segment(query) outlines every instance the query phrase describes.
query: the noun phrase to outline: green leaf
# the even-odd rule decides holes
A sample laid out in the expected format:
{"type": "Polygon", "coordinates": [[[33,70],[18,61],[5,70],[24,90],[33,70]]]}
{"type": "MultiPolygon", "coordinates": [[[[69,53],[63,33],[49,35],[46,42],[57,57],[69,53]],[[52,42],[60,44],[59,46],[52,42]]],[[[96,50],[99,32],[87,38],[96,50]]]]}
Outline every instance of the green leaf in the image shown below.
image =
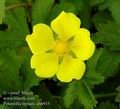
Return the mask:
{"type": "MultiPolygon", "coordinates": [[[[26,13],[24,8],[22,7],[16,7],[18,8],[14,8],[10,10],[6,10],[6,14],[4,19],[4,23],[7,24],[8,27],[9,28],[4,31],[0,31],[0,48],[6,47],[10,47],[14,48],[19,47],[26,45],[25,37],[28,33],[29,35],[29,31],[27,23],[26,13]]],[[[6,3],[7,6],[12,5],[14,5],[16,2],[17,4],[22,3],[18,0],[7,0],[6,3]]]]}
{"type": "Polygon", "coordinates": [[[54,2],[54,0],[36,0],[34,4],[33,3],[32,14],[32,24],[34,25],[38,23],[46,23],[47,18],[46,20],[48,14],[50,11],[54,2]]]}
{"type": "Polygon", "coordinates": [[[91,2],[87,0],[83,0],[83,4],[82,8],[79,13],[80,18],[82,23],[82,27],[89,29],[90,29],[90,28],[92,25],[91,18],[91,14],[90,14],[92,10],[90,3],[91,2]]]}
{"type": "Polygon", "coordinates": [[[105,101],[107,102],[101,102],[97,108],[94,109],[118,109],[118,106],[114,104],[109,101],[105,101]]]}
{"type": "Polygon", "coordinates": [[[100,11],[102,11],[108,8],[109,8],[110,4],[114,1],[112,0],[89,0],[91,1],[91,5],[92,7],[96,6],[100,11]]]}
{"type": "Polygon", "coordinates": [[[48,16],[47,17],[47,22],[50,24],[52,20],[56,18],[62,11],[75,13],[75,9],[74,5],[70,2],[61,1],[59,4],[55,4],[51,10],[48,16]]]}
{"type": "MultiPolygon", "coordinates": [[[[44,82],[40,82],[40,85],[32,88],[32,91],[36,94],[40,96],[38,97],[42,100],[39,101],[43,102],[47,102],[48,104],[47,103],[46,108],[51,109],[55,109],[61,106],[59,104],[58,106],[57,100],[55,100],[53,95],[52,95],[48,89],[48,88],[44,82]]],[[[42,109],[44,109],[45,105],[41,105],[42,109]]]]}
{"type": "Polygon", "coordinates": [[[6,5],[9,5],[21,3],[21,0],[6,0],[6,5]]]}
{"type": "Polygon", "coordinates": [[[118,93],[115,99],[115,101],[120,103],[120,86],[118,86],[116,90],[118,91],[118,93]]]}
{"type": "Polygon", "coordinates": [[[30,109],[42,109],[41,106],[37,105],[39,106],[35,105],[30,107],[32,108],[30,109]]]}
{"type": "Polygon", "coordinates": [[[0,0],[0,24],[2,24],[4,16],[5,16],[5,4],[6,0],[0,0]]]}
{"type": "Polygon", "coordinates": [[[21,66],[20,71],[23,82],[23,89],[27,90],[28,88],[28,90],[34,86],[40,85],[39,84],[40,80],[35,73],[35,72],[32,68],[31,70],[30,64],[30,60],[32,56],[30,51],[28,49],[24,48],[22,48],[19,52],[21,53],[19,54],[23,53],[22,54],[21,56],[20,54],[21,60],[21,66]]]}
{"type": "Polygon", "coordinates": [[[7,106],[1,105],[0,105],[0,109],[13,109],[7,106]]]}
{"type": "Polygon", "coordinates": [[[108,21],[112,21],[113,19],[110,12],[107,10],[103,10],[105,11],[101,11],[97,13],[93,16],[92,21],[93,21],[96,28],[99,29],[99,25],[104,23],[104,24],[108,22],[108,21]]]}
{"type": "Polygon", "coordinates": [[[113,1],[114,0],[104,0],[104,2],[99,5],[99,9],[100,11],[103,10],[108,9],[110,5],[113,1]]]}
{"type": "MultiPolygon", "coordinates": [[[[4,20],[4,23],[8,25],[8,31],[14,32],[14,35],[15,33],[17,37],[23,37],[23,38],[29,33],[29,29],[27,23],[27,18],[26,13],[24,7],[16,7],[18,8],[14,8],[10,10],[7,10],[6,13],[4,20]]],[[[6,6],[13,5],[16,3],[22,3],[18,0],[13,0],[12,2],[8,0],[6,3],[8,5],[6,6]],[[14,4],[12,4],[13,1],[14,4]]]]}
{"type": "MultiPolygon", "coordinates": [[[[84,4],[83,5],[84,1],[82,0],[61,0],[63,3],[65,1],[67,3],[72,3],[74,5],[75,9],[75,13],[77,13],[82,9],[84,4]]],[[[67,5],[66,3],[65,7],[67,5]]]]}
{"type": "Polygon", "coordinates": [[[72,3],[63,1],[64,2],[60,2],[60,4],[58,5],[59,11],[58,9],[59,12],[62,11],[75,13],[75,8],[73,4],[72,3]]]}
{"type": "Polygon", "coordinates": [[[120,50],[120,41],[119,43],[120,39],[120,36],[119,38],[120,34],[120,29],[119,31],[120,25],[117,25],[117,24],[113,22],[109,22],[108,24],[100,24],[99,27],[98,31],[93,38],[93,39],[96,43],[100,43],[104,45],[104,46],[108,46],[113,50],[120,50]]]}
{"type": "Polygon", "coordinates": [[[115,19],[116,23],[119,23],[120,25],[120,0],[115,0],[114,2],[114,0],[110,3],[109,8],[110,10],[114,19],[115,19]]]}
{"type": "Polygon", "coordinates": [[[99,60],[97,64],[96,70],[97,72],[102,74],[102,76],[103,74],[105,78],[113,76],[117,73],[119,72],[116,72],[118,68],[118,66],[120,62],[120,53],[113,51],[108,50],[110,49],[104,48],[99,60]]]}
{"type": "Polygon", "coordinates": [[[104,76],[103,76],[99,73],[98,73],[94,70],[92,71],[91,71],[87,74],[85,76],[86,81],[88,84],[88,85],[92,86],[100,84],[104,82],[104,76]]]}
{"type": "Polygon", "coordinates": [[[96,50],[93,56],[87,61],[86,66],[87,66],[86,73],[84,77],[87,83],[91,86],[96,85],[94,84],[99,84],[104,82],[104,78],[100,73],[96,72],[96,70],[95,69],[99,59],[102,53],[103,49],[100,49],[96,50]]]}
{"type": "Polygon", "coordinates": [[[88,70],[95,70],[96,66],[101,55],[103,51],[103,49],[101,47],[100,49],[96,49],[95,52],[92,57],[88,60],[86,64],[87,64],[88,70]]]}
{"type": "Polygon", "coordinates": [[[20,67],[19,58],[14,50],[8,49],[4,50],[0,50],[0,90],[3,91],[16,90],[20,90],[21,88],[22,83],[20,78],[19,75],[19,69],[20,67]]]}
{"type": "Polygon", "coordinates": [[[78,81],[74,81],[70,83],[69,83],[68,87],[66,91],[66,93],[64,97],[64,99],[66,107],[68,107],[72,104],[75,99],[78,99],[80,102],[85,108],[86,109],[93,109],[94,105],[95,107],[97,102],[95,99],[94,95],[92,93],[91,89],[90,89],[85,81],[86,80],[82,80],[78,81]]]}
{"type": "Polygon", "coordinates": [[[16,33],[12,32],[8,32],[0,31],[0,48],[8,48],[6,47],[13,48],[17,48],[25,45],[26,43],[24,38],[22,37],[17,36],[16,33]]]}
{"type": "Polygon", "coordinates": [[[106,0],[90,0],[91,2],[91,6],[94,6],[102,3],[106,0]]]}

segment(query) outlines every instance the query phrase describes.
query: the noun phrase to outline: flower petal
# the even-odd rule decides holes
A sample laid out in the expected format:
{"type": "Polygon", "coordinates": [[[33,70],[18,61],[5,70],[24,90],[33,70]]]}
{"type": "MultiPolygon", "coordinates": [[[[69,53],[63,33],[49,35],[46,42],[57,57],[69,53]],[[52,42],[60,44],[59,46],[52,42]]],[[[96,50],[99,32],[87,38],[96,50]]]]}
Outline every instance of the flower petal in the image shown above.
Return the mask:
{"type": "Polygon", "coordinates": [[[53,33],[50,27],[44,24],[38,24],[34,26],[33,29],[33,33],[32,34],[27,36],[26,39],[27,42],[33,54],[39,54],[43,53],[52,48],[53,44],[54,44],[54,40],[53,33]]]}
{"type": "Polygon", "coordinates": [[[46,53],[38,55],[33,55],[31,59],[31,68],[35,68],[35,72],[37,76],[42,77],[46,77],[47,78],[51,77],[55,75],[57,71],[59,66],[58,61],[58,57],[53,53],[46,53]]]}
{"type": "Polygon", "coordinates": [[[59,70],[56,75],[59,80],[63,82],[69,82],[73,80],[71,79],[77,79],[77,80],[81,79],[85,71],[85,66],[84,62],[76,58],[73,58],[69,56],[67,56],[67,58],[66,56],[60,66],[59,70]]]}
{"type": "Polygon", "coordinates": [[[87,29],[81,28],[75,37],[73,43],[71,44],[71,48],[70,48],[75,54],[78,58],[82,60],[86,60],[90,58],[93,54],[95,50],[95,45],[90,38],[90,33],[87,29]]]}
{"type": "Polygon", "coordinates": [[[57,17],[51,22],[51,26],[55,33],[63,39],[66,40],[70,39],[69,38],[74,36],[79,28],[80,28],[80,19],[72,13],[65,13],[63,10],[58,17],[57,17]]]}

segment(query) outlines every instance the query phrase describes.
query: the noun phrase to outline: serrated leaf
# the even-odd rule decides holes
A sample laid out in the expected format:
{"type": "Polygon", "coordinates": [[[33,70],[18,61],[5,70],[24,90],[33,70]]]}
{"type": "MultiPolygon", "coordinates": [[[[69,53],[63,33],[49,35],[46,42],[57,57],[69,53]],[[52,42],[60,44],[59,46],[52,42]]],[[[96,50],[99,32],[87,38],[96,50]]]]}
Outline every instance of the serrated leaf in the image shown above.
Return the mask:
{"type": "MultiPolygon", "coordinates": [[[[6,14],[4,20],[4,22],[8,27],[9,28],[4,31],[0,31],[0,48],[7,47],[14,48],[23,46],[27,43],[25,41],[25,36],[29,33],[29,29],[28,28],[26,15],[25,10],[23,7],[16,7],[18,8],[9,9],[11,10],[6,10],[6,14]]],[[[22,3],[18,0],[7,0],[6,3],[7,6],[14,5],[15,3],[19,4],[17,3],[22,3]]]]}
{"type": "Polygon", "coordinates": [[[116,95],[115,101],[120,103],[120,87],[119,85],[116,89],[118,92],[117,97],[116,95]]]}
{"type": "Polygon", "coordinates": [[[54,0],[36,0],[33,6],[32,11],[32,24],[34,25],[38,23],[46,23],[47,18],[46,20],[46,18],[51,9],[52,6],[54,2],[54,0]]]}
{"type": "Polygon", "coordinates": [[[97,13],[94,15],[92,20],[94,23],[96,28],[99,29],[99,24],[107,23],[108,21],[112,21],[113,19],[110,12],[107,10],[103,10],[105,11],[101,11],[97,13]]]}
{"type": "Polygon", "coordinates": [[[6,5],[9,5],[21,3],[21,0],[6,0],[6,5]]]}
{"type": "Polygon", "coordinates": [[[120,29],[119,31],[120,25],[117,25],[117,24],[113,22],[109,22],[108,24],[100,24],[99,27],[98,31],[93,38],[93,40],[97,43],[101,43],[105,46],[109,46],[111,49],[112,50],[120,50],[120,41],[119,43],[120,39],[120,36],[119,38],[120,34],[120,29]]]}
{"type": "Polygon", "coordinates": [[[92,70],[87,74],[86,74],[85,78],[87,83],[92,87],[92,86],[97,85],[104,82],[104,76],[103,76],[99,73],[97,73],[94,69],[92,72],[92,70]]]}
{"type": "Polygon", "coordinates": [[[0,109],[12,109],[12,108],[7,106],[1,105],[0,104],[0,109]]]}
{"type": "Polygon", "coordinates": [[[22,63],[21,61],[21,66],[20,71],[23,82],[23,89],[28,90],[34,86],[40,85],[39,84],[40,80],[35,73],[33,69],[31,69],[30,65],[31,53],[28,49],[24,48],[19,51],[22,52],[21,59],[22,63]]]}
{"type": "Polygon", "coordinates": [[[109,101],[105,101],[107,102],[101,102],[97,108],[94,109],[118,109],[118,106],[117,106],[109,101]]]}
{"type": "Polygon", "coordinates": [[[90,12],[91,14],[91,9],[92,9],[90,4],[90,0],[89,1],[87,0],[83,0],[83,5],[79,13],[80,18],[82,23],[82,27],[89,29],[90,29],[90,28],[92,25],[91,19],[91,15],[90,12]]]}
{"type": "Polygon", "coordinates": [[[9,47],[10,48],[17,48],[25,45],[26,43],[23,37],[20,37],[15,34],[17,33],[12,32],[8,32],[0,31],[0,48],[5,48],[9,47]]]}
{"type": "Polygon", "coordinates": [[[20,90],[22,85],[21,78],[20,80],[19,74],[19,70],[20,64],[18,60],[19,60],[19,58],[14,50],[11,50],[7,49],[5,50],[0,50],[0,90],[3,91],[16,90],[20,90]]]}
{"type": "Polygon", "coordinates": [[[60,2],[59,6],[58,6],[60,11],[70,12],[75,13],[75,8],[73,4],[72,3],[63,1],[64,2],[60,2]]]}
{"type": "Polygon", "coordinates": [[[74,5],[70,2],[61,1],[59,4],[55,4],[51,10],[47,17],[47,22],[50,24],[53,19],[59,15],[62,11],[75,13],[75,9],[74,5]]]}
{"type": "Polygon", "coordinates": [[[81,80],[79,81],[74,81],[70,83],[69,83],[68,87],[66,91],[66,93],[64,97],[64,99],[66,107],[68,107],[72,104],[75,99],[78,99],[80,102],[85,108],[86,109],[93,109],[94,105],[95,107],[97,102],[95,99],[94,95],[93,95],[91,90],[85,81],[86,80],[81,80]]]}
{"type": "Polygon", "coordinates": [[[103,48],[99,48],[101,49],[96,49],[96,50],[92,57],[87,61],[87,65],[88,69],[93,70],[95,70],[95,68],[101,55],[103,51],[103,48]]]}
{"type": "MultiPolygon", "coordinates": [[[[49,109],[55,109],[59,107],[60,107],[57,102],[54,98],[54,97],[50,92],[48,89],[48,88],[45,84],[44,82],[41,82],[39,86],[33,87],[32,90],[35,94],[39,95],[39,97],[41,100],[39,101],[43,102],[47,102],[49,104],[46,104],[46,107],[49,109]]],[[[44,109],[45,105],[41,105],[42,109],[44,109]]]]}
{"type": "Polygon", "coordinates": [[[120,63],[120,53],[118,52],[108,50],[110,49],[104,48],[99,60],[97,64],[96,70],[97,72],[102,74],[102,76],[103,74],[105,78],[113,76],[118,72],[115,71],[117,71],[119,63],[120,63]]]}
{"type": "Polygon", "coordinates": [[[106,0],[90,0],[91,2],[91,6],[94,6],[102,3],[106,0]]]}
{"type": "MultiPolygon", "coordinates": [[[[27,23],[27,18],[26,13],[24,7],[16,7],[18,8],[14,8],[6,11],[6,14],[4,19],[4,23],[8,25],[8,31],[10,31],[14,32],[14,35],[15,33],[17,37],[25,37],[29,32],[28,26],[27,23]]],[[[9,0],[6,2],[7,6],[12,5],[14,5],[16,3],[22,3],[18,0],[16,0],[10,1],[9,0]]]]}
{"type": "Polygon", "coordinates": [[[120,25],[120,0],[114,0],[116,1],[113,0],[112,1],[109,6],[110,12],[111,10],[112,15],[116,22],[117,23],[119,23],[120,25]]]}
{"type": "Polygon", "coordinates": [[[0,0],[0,24],[2,24],[4,16],[5,16],[5,4],[6,0],[0,0]]]}
{"type": "Polygon", "coordinates": [[[74,5],[75,9],[75,13],[77,13],[82,9],[84,4],[82,3],[85,1],[81,0],[61,0],[63,3],[65,1],[67,3],[72,3],[74,5]]]}
{"type": "Polygon", "coordinates": [[[33,105],[35,106],[31,106],[31,109],[42,109],[41,106],[37,105],[33,105]]]}
{"type": "Polygon", "coordinates": [[[97,6],[98,7],[100,11],[102,11],[108,8],[109,8],[110,4],[114,1],[112,0],[90,0],[91,2],[91,6],[97,6]]]}
{"type": "Polygon", "coordinates": [[[120,93],[118,93],[115,99],[115,101],[120,103],[120,93]]]}
{"type": "Polygon", "coordinates": [[[104,2],[99,5],[99,10],[101,11],[106,9],[110,7],[109,6],[112,2],[114,0],[104,0],[104,2]]]}
{"type": "Polygon", "coordinates": [[[99,73],[97,73],[95,69],[99,59],[102,53],[103,49],[100,49],[96,50],[93,56],[88,60],[86,64],[87,68],[86,73],[84,77],[87,83],[91,86],[96,85],[94,84],[99,84],[103,82],[104,82],[104,77],[99,73]]]}

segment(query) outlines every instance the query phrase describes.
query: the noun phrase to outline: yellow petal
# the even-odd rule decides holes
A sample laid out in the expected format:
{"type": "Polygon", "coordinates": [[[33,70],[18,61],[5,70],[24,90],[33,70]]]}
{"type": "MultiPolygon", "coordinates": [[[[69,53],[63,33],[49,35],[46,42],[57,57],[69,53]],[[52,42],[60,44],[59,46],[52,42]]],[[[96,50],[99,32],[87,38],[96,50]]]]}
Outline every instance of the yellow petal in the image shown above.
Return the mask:
{"type": "Polygon", "coordinates": [[[34,26],[33,29],[33,33],[32,34],[27,36],[26,39],[27,42],[33,54],[40,54],[45,52],[50,49],[51,49],[54,44],[53,32],[52,31],[50,27],[44,24],[38,24],[34,26]]]}
{"type": "Polygon", "coordinates": [[[73,80],[71,79],[77,79],[77,80],[81,79],[85,71],[85,66],[84,62],[76,58],[73,58],[69,56],[68,56],[66,57],[65,57],[63,61],[60,65],[59,71],[58,71],[56,75],[58,79],[62,82],[69,82],[73,80]]]}
{"type": "Polygon", "coordinates": [[[69,38],[74,36],[79,28],[80,28],[80,19],[72,13],[66,13],[63,11],[62,11],[59,16],[54,19],[51,23],[51,26],[55,33],[61,37],[61,38],[65,40],[69,39],[69,38]]]}
{"type": "Polygon", "coordinates": [[[70,48],[75,54],[78,58],[82,60],[86,60],[90,58],[93,54],[95,50],[95,45],[90,38],[90,33],[87,29],[81,28],[75,37],[73,43],[71,44],[71,48],[70,48]]]}
{"type": "Polygon", "coordinates": [[[43,54],[37,55],[33,55],[31,59],[31,68],[35,68],[35,72],[37,76],[41,77],[45,77],[48,78],[54,76],[57,71],[59,66],[57,65],[59,65],[58,62],[58,56],[57,58],[56,54],[52,53],[45,53],[43,54]]]}

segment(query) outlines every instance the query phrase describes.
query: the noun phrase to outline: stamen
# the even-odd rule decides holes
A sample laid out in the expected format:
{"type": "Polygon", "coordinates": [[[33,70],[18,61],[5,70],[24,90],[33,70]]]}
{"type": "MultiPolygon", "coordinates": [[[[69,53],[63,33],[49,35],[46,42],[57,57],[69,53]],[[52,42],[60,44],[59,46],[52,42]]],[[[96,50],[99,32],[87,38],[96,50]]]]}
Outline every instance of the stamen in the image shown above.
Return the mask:
{"type": "Polygon", "coordinates": [[[62,56],[67,53],[68,53],[69,49],[68,44],[67,42],[60,41],[56,41],[56,44],[54,49],[55,53],[56,53],[60,56],[62,56]]]}

